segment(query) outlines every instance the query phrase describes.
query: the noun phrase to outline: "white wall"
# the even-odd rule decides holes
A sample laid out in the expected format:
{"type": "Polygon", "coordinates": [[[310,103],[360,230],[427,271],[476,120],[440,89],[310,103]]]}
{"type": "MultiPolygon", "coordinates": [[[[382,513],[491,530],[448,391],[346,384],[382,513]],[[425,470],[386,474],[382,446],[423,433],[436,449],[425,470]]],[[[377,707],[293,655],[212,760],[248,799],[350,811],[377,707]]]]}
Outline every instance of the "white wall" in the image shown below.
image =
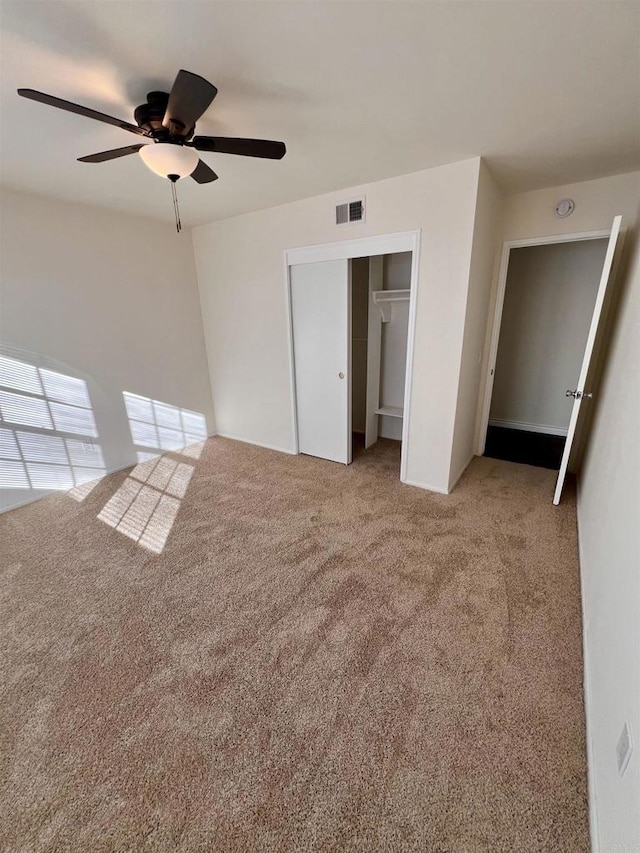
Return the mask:
{"type": "MultiPolygon", "coordinates": [[[[213,414],[192,247],[188,232],[178,236],[172,226],[137,217],[12,191],[3,191],[1,239],[2,279],[0,326],[2,350],[26,381],[36,367],[51,370],[63,377],[63,395],[86,394],[91,407],[83,409],[82,417],[94,419],[97,436],[88,436],[86,428],[78,428],[76,468],[86,475],[87,465],[102,453],[102,469],[109,471],[134,463],[140,448],[133,445],[123,395],[126,391],[204,415],[209,433],[214,432],[213,414]]],[[[10,462],[21,465],[16,433],[38,432],[38,428],[17,425],[6,417],[1,425],[10,462]]],[[[44,457],[31,467],[42,474],[44,464],[54,471],[50,450],[64,432],[42,427],[36,454],[44,457]]],[[[7,508],[45,495],[49,488],[2,488],[2,507],[7,508]]],[[[172,409],[164,409],[166,417],[180,416],[172,409]]],[[[17,469],[6,463],[5,471],[17,469]]],[[[37,482],[48,483],[47,475],[37,482]]]]}
{"type": "Polygon", "coordinates": [[[576,388],[607,246],[607,240],[588,240],[511,249],[491,404],[490,419],[515,424],[536,425],[543,431],[548,428],[567,431],[573,400],[565,395],[567,389],[576,388]]]}
{"type": "MultiPolygon", "coordinates": [[[[589,452],[578,478],[578,512],[585,641],[585,685],[593,851],[608,853],[614,850],[631,851],[640,846],[639,807],[640,671],[638,626],[640,622],[638,519],[640,512],[638,497],[638,374],[640,330],[638,323],[639,276],[636,244],[633,272],[626,277],[625,294],[606,361],[606,380],[595,403],[597,414],[589,442],[589,452]],[[616,776],[615,747],[624,719],[632,721],[636,750],[624,780],[616,776]]],[[[506,198],[501,241],[610,229],[615,214],[623,215],[623,225],[633,232],[639,219],[640,172],[513,195],[506,198]],[[555,203],[566,196],[576,202],[574,214],[563,220],[554,216],[555,203]]],[[[497,284],[496,268],[490,313],[493,317],[497,284]]]]}
{"type": "Polygon", "coordinates": [[[447,490],[452,445],[480,161],[473,159],[337,192],[195,228],[193,235],[218,432],[291,452],[294,445],[283,251],[291,248],[418,229],[422,230],[417,296],[412,407],[408,441],[408,480],[427,487],[447,490]],[[335,203],[366,193],[367,223],[340,227],[334,224],[335,203]]]}
{"type": "Polygon", "coordinates": [[[486,334],[493,272],[495,268],[500,232],[503,200],[501,192],[485,164],[481,163],[478,179],[478,188],[472,250],[469,273],[469,291],[464,323],[464,345],[460,355],[459,383],[456,387],[457,399],[455,421],[455,432],[448,476],[448,488],[452,488],[472,458],[475,448],[476,415],[482,376],[483,351],[486,334]]]}
{"type": "Polygon", "coordinates": [[[503,241],[598,230],[610,228],[615,215],[622,214],[627,225],[633,224],[637,217],[637,202],[640,191],[640,171],[615,176],[510,195],[505,198],[503,241]],[[569,217],[561,219],[554,215],[555,202],[567,197],[575,201],[575,209],[569,217]]]}
{"type": "Polygon", "coordinates": [[[383,256],[383,289],[387,290],[406,289],[410,288],[411,280],[412,252],[400,252],[383,256]]]}
{"type": "MultiPolygon", "coordinates": [[[[637,203],[640,192],[640,171],[611,177],[536,190],[507,196],[504,200],[501,233],[499,239],[500,246],[506,241],[588,232],[610,229],[615,215],[623,215],[623,226],[633,228],[637,220],[637,203]],[[575,211],[568,217],[562,220],[554,215],[555,204],[560,200],[568,197],[575,201],[575,211]]],[[[494,268],[481,374],[481,383],[476,420],[476,435],[474,445],[478,449],[481,430],[481,419],[489,354],[489,349],[498,283],[499,265],[496,261],[494,268]]]]}
{"type": "Polygon", "coordinates": [[[594,851],[640,851],[640,529],[640,242],[635,234],[635,245],[627,246],[627,257],[632,256],[628,273],[623,276],[622,296],[614,326],[604,377],[595,404],[596,408],[587,453],[578,481],[578,517],[585,639],[585,674],[594,851]],[[631,724],[635,750],[623,779],[618,776],[616,764],[616,745],[625,720],[631,724]]]}

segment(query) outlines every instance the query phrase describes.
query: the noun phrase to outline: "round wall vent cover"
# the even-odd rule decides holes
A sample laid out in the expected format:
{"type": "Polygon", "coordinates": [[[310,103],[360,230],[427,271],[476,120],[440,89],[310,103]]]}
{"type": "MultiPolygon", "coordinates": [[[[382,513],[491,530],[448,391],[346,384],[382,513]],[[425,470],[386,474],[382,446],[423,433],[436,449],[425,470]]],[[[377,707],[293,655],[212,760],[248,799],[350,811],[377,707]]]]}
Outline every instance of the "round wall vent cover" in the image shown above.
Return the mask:
{"type": "Polygon", "coordinates": [[[555,209],[555,215],[560,218],[564,218],[569,216],[573,211],[575,207],[574,200],[566,198],[561,200],[556,204],[555,209]]]}

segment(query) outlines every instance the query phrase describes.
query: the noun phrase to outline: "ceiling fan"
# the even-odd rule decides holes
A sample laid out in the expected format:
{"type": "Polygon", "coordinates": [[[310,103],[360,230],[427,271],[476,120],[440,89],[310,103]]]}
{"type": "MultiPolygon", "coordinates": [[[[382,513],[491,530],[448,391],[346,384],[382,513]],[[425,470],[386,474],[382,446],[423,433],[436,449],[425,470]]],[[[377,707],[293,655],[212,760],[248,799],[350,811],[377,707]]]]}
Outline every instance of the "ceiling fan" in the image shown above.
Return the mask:
{"type": "Polygon", "coordinates": [[[20,96],[119,127],[149,140],[148,144],[142,143],[105,151],[78,158],[79,162],[98,163],[137,153],[151,170],[171,181],[177,230],[181,229],[174,184],[181,178],[191,176],[199,185],[215,181],[219,176],[198,156],[196,151],[222,153],[270,159],[282,159],[286,152],[285,143],[276,141],[244,138],[194,136],[195,125],[217,94],[217,88],[201,76],[181,69],[177,75],[170,93],[155,91],[148,93],[147,102],[134,109],[134,124],[68,101],[31,89],[21,88],[16,91],[20,96]]]}

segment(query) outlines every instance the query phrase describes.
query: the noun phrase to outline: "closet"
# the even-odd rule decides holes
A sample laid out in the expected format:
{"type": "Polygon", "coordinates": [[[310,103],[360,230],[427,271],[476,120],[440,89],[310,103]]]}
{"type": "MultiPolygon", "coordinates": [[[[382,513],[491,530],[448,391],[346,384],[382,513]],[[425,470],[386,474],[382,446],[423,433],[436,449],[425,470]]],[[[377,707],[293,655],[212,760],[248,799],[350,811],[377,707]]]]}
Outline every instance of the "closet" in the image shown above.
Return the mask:
{"type": "Polygon", "coordinates": [[[364,452],[382,438],[400,442],[402,438],[407,361],[407,348],[412,270],[412,252],[399,252],[391,254],[290,266],[290,284],[296,419],[299,452],[349,465],[355,452],[364,452]]]}

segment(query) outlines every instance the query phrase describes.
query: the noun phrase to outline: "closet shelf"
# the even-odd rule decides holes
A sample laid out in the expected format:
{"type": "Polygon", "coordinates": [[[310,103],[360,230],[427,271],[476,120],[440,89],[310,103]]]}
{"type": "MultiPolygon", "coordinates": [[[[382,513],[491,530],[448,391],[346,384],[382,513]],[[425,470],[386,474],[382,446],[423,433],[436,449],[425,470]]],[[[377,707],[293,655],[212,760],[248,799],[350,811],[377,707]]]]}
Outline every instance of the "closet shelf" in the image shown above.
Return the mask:
{"type": "Polygon", "coordinates": [[[403,407],[387,406],[382,406],[375,410],[375,414],[379,415],[399,418],[403,418],[403,407]]]}
{"type": "Polygon", "coordinates": [[[382,317],[382,322],[389,322],[391,318],[391,310],[393,303],[404,302],[409,301],[410,293],[410,289],[403,290],[381,290],[373,291],[372,295],[374,304],[376,304],[380,310],[382,317]]]}

